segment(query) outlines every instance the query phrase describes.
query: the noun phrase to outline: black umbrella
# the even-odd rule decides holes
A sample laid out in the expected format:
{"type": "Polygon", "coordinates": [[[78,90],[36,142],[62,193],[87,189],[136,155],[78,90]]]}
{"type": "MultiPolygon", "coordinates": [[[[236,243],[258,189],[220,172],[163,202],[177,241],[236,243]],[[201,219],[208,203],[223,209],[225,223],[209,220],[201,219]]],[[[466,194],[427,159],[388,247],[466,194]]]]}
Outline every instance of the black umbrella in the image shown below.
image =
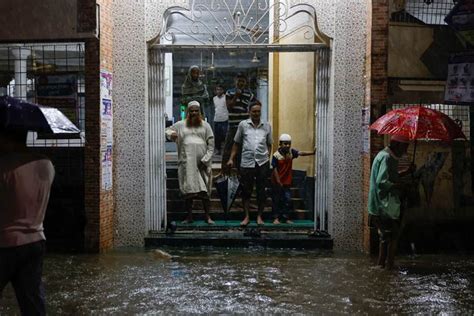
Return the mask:
{"type": "Polygon", "coordinates": [[[35,131],[40,133],[49,134],[60,137],[75,138],[79,137],[80,130],[60,111],[58,109],[39,105],[8,96],[2,96],[0,99],[0,128],[11,130],[22,130],[35,131]]]}
{"type": "Polygon", "coordinates": [[[220,199],[223,209],[225,213],[225,219],[227,222],[227,216],[230,209],[237,195],[239,187],[239,181],[237,176],[221,176],[216,178],[214,182],[215,184],[216,190],[220,199]]]}

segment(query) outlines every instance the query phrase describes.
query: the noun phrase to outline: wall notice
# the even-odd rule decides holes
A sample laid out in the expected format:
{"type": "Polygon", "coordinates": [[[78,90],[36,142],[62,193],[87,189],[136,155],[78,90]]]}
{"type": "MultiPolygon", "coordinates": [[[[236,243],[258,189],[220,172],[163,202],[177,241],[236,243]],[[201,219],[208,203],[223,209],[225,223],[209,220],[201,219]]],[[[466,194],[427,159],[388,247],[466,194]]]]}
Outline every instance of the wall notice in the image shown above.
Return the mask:
{"type": "Polygon", "coordinates": [[[461,104],[469,105],[474,102],[474,53],[463,53],[461,54],[454,54],[450,56],[448,67],[448,75],[446,83],[445,96],[445,103],[450,104],[461,104]]]}
{"type": "Polygon", "coordinates": [[[105,70],[101,70],[100,79],[100,90],[101,94],[100,103],[101,131],[101,163],[102,173],[101,171],[102,179],[101,184],[103,190],[107,191],[112,189],[113,181],[113,113],[112,90],[112,74],[105,70]]]}

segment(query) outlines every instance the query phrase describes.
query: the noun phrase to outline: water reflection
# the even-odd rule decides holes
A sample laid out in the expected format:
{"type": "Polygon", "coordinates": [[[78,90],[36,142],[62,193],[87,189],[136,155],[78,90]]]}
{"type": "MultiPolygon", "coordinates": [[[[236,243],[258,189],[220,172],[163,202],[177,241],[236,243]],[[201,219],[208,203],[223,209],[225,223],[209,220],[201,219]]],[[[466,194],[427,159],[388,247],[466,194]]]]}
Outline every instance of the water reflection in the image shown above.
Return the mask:
{"type": "MultiPolygon", "coordinates": [[[[47,293],[48,310],[50,314],[127,314],[180,313],[187,314],[222,313],[226,314],[285,313],[319,314],[324,313],[378,314],[387,313],[446,313],[465,314],[474,311],[474,262],[471,257],[435,256],[422,256],[412,259],[406,257],[399,260],[401,269],[390,273],[373,268],[371,260],[363,255],[338,254],[300,251],[249,249],[244,250],[226,249],[168,249],[176,258],[172,260],[161,260],[156,258],[151,251],[119,251],[102,255],[50,255],[46,258],[44,276],[47,293]]],[[[5,292],[0,309],[0,314],[10,315],[18,312],[11,287],[5,292]]]]}

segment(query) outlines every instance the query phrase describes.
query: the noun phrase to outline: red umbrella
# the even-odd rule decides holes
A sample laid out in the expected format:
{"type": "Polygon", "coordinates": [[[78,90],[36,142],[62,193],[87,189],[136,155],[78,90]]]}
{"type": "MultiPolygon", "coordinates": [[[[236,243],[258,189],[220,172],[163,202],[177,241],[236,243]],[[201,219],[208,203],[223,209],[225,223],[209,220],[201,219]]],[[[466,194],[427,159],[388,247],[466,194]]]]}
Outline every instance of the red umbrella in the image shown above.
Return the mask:
{"type": "Polygon", "coordinates": [[[369,128],[375,130],[380,134],[405,136],[412,140],[419,139],[435,139],[449,142],[457,138],[466,138],[459,125],[447,115],[439,111],[420,106],[414,106],[405,108],[393,110],[387,113],[374,122],[369,128]]]}
{"type": "MultiPolygon", "coordinates": [[[[447,115],[439,111],[420,106],[414,106],[405,108],[393,110],[387,113],[375,121],[369,128],[375,130],[380,134],[397,135],[406,137],[412,140],[421,139],[435,139],[450,142],[454,139],[459,138],[466,138],[459,124],[458,124],[447,115]]],[[[415,151],[416,149],[416,141],[415,143],[415,151]]]]}

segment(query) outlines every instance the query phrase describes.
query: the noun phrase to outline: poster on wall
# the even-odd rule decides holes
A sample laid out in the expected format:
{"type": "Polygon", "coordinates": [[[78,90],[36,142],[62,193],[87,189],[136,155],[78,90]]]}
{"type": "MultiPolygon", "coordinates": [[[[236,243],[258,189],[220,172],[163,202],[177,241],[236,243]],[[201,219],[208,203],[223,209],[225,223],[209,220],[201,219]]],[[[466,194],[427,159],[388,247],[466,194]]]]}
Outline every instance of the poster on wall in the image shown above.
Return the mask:
{"type": "Polygon", "coordinates": [[[101,152],[102,183],[102,190],[107,191],[112,189],[113,181],[113,113],[112,90],[112,74],[105,70],[101,70],[100,77],[100,108],[101,130],[100,136],[101,152]]]}
{"type": "Polygon", "coordinates": [[[102,189],[106,191],[113,189],[112,188],[112,182],[113,177],[112,170],[112,145],[108,145],[105,150],[101,151],[101,157],[102,179],[102,189]]]}
{"type": "Polygon", "coordinates": [[[471,105],[474,101],[474,53],[461,53],[457,54],[450,55],[448,66],[448,74],[446,82],[445,95],[445,103],[450,104],[471,105]]]}

